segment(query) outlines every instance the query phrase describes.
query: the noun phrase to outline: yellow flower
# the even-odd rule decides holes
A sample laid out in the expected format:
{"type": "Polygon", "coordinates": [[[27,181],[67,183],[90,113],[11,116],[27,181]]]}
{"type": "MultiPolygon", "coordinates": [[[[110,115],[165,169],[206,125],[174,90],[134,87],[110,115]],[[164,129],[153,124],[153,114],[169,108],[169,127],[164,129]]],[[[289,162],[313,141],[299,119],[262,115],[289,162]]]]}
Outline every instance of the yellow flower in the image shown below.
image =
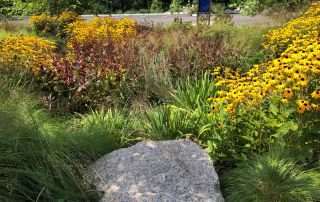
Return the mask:
{"type": "Polygon", "coordinates": [[[218,128],[221,129],[224,127],[222,123],[220,121],[217,125],[218,128]]]}
{"type": "Polygon", "coordinates": [[[129,37],[136,36],[137,32],[138,23],[132,19],[126,18],[119,20],[108,17],[104,18],[96,17],[90,21],[86,22],[82,21],[77,21],[72,23],[67,26],[66,31],[70,36],[70,37],[67,43],[69,49],[73,48],[74,44],[79,44],[84,45],[87,41],[91,41],[102,42],[111,39],[114,41],[122,41],[129,37]]]}
{"type": "Polygon", "coordinates": [[[312,109],[315,111],[319,111],[319,104],[313,104],[315,103],[311,104],[312,109]]]}
{"type": "Polygon", "coordinates": [[[33,73],[37,74],[39,70],[43,67],[41,66],[50,67],[51,63],[50,62],[52,58],[52,54],[55,47],[55,43],[35,36],[12,36],[0,41],[0,51],[1,55],[0,60],[0,67],[9,67],[7,66],[18,68],[25,68],[34,71],[33,73]]]}
{"type": "Polygon", "coordinates": [[[209,97],[207,100],[208,102],[212,102],[213,101],[213,97],[209,97]]]}
{"type": "Polygon", "coordinates": [[[284,95],[285,99],[291,98],[293,95],[293,91],[291,89],[287,88],[284,90],[284,95]]]}
{"type": "Polygon", "coordinates": [[[225,111],[231,114],[235,114],[236,112],[235,107],[234,109],[234,104],[232,103],[228,105],[227,106],[225,109],[225,111]]]}
{"type": "Polygon", "coordinates": [[[218,111],[219,110],[216,106],[212,106],[211,111],[209,112],[213,113],[218,111]]]}
{"type": "Polygon", "coordinates": [[[285,96],[282,100],[281,98],[281,102],[285,104],[289,102],[288,101],[286,97],[285,96]]]}
{"type": "MultiPolygon", "coordinates": [[[[229,113],[233,114],[238,106],[259,106],[265,100],[273,100],[268,98],[283,96],[282,103],[288,103],[289,99],[298,98],[304,98],[309,97],[308,89],[319,89],[320,61],[320,1],[311,5],[304,15],[290,22],[284,27],[270,31],[265,37],[264,47],[271,51],[274,57],[280,53],[281,56],[271,61],[255,65],[246,73],[242,73],[238,70],[233,70],[227,67],[224,71],[218,67],[220,73],[216,83],[219,90],[214,100],[221,104],[228,102],[234,104],[224,108],[229,113]]],[[[307,100],[295,100],[297,103],[297,111],[301,113],[309,111],[312,107],[307,100]]],[[[315,91],[310,95],[315,99],[320,99],[320,91],[315,91]]]]}
{"type": "Polygon", "coordinates": [[[297,112],[301,114],[305,112],[305,108],[299,106],[297,109],[297,112]]]}
{"type": "Polygon", "coordinates": [[[231,118],[230,121],[232,123],[236,123],[237,121],[237,119],[235,118],[231,118]]]}
{"type": "Polygon", "coordinates": [[[317,99],[319,99],[320,97],[320,91],[315,91],[311,94],[312,98],[317,99]]]}

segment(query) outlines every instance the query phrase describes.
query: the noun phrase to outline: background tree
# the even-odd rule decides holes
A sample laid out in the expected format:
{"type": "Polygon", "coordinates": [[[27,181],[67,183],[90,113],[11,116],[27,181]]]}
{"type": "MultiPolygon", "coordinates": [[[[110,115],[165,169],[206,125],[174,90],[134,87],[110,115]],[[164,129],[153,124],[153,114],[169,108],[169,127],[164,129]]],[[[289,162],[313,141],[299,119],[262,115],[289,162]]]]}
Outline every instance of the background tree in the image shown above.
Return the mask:
{"type": "Polygon", "coordinates": [[[160,0],[152,0],[152,2],[150,10],[152,13],[159,13],[163,12],[163,2],[160,0]]]}
{"type": "Polygon", "coordinates": [[[172,3],[170,5],[170,12],[174,13],[181,12],[182,10],[183,3],[182,0],[172,0],[172,3]]]}

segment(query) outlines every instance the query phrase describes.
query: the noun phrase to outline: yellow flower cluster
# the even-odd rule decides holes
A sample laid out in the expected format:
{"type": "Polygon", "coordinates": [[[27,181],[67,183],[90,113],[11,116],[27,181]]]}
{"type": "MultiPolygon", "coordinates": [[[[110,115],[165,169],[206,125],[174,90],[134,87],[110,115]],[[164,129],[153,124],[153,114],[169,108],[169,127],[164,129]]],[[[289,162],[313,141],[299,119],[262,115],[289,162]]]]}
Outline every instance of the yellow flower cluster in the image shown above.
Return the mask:
{"type": "Polygon", "coordinates": [[[51,16],[44,13],[44,14],[32,16],[30,17],[29,22],[34,28],[38,35],[39,34],[43,34],[54,33],[57,25],[56,24],[58,17],[56,16],[51,16]]]}
{"type": "Polygon", "coordinates": [[[285,38],[290,38],[292,42],[279,58],[262,64],[256,65],[246,73],[242,74],[238,71],[234,71],[228,68],[223,71],[222,67],[217,67],[212,74],[217,78],[216,86],[220,88],[217,97],[207,99],[214,104],[214,109],[210,113],[217,111],[217,106],[228,106],[224,109],[230,114],[235,114],[238,106],[260,106],[261,102],[271,97],[280,97],[283,103],[294,103],[298,112],[302,113],[313,110],[315,111],[319,110],[320,88],[320,39],[319,35],[320,27],[320,3],[314,3],[308,11],[305,16],[288,24],[288,26],[271,32],[273,36],[275,32],[280,35],[276,37],[270,37],[269,45],[273,46],[282,45],[286,42],[285,38]],[[313,24],[317,20],[317,25],[313,24]]]}
{"type": "Polygon", "coordinates": [[[295,40],[300,40],[306,38],[315,38],[319,36],[320,24],[320,2],[316,2],[311,5],[308,11],[303,14],[302,16],[288,23],[285,27],[270,31],[265,37],[266,41],[263,45],[265,48],[269,49],[273,52],[277,52],[278,50],[286,47],[295,40]]]}
{"type": "Polygon", "coordinates": [[[58,23],[61,24],[65,24],[67,25],[73,22],[79,21],[83,21],[83,18],[76,13],[71,11],[64,11],[66,12],[62,12],[58,17],[58,23]]]}
{"type": "Polygon", "coordinates": [[[82,17],[77,14],[77,13],[69,11],[65,11],[67,12],[63,12],[58,16],[52,16],[45,14],[31,16],[29,21],[30,23],[34,28],[37,33],[40,34],[44,35],[49,34],[55,35],[62,36],[65,34],[65,29],[68,24],[79,21],[83,21],[82,17]]]}
{"type": "Polygon", "coordinates": [[[99,17],[95,17],[95,18],[88,22],[80,21],[75,22],[68,25],[67,30],[71,37],[68,43],[69,49],[72,49],[72,44],[75,43],[79,44],[83,44],[88,41],[102,41],[110,38],[115,41],[123,40],[124,38],[133,36],[137,34],[137,22],[131,19],[125,18],[120,20],[114,19],[108,17],[104,18],[99,17]]]}
{"type": "Polygon", "coordinates": [[[30,69],[35,73],[39,72],[40,68],[43,66],[48,66],[51,62],[51,54],[56,45],[52,42],[38,37],[32,36],[12,36],[0,41],[0,51],[1,55],[0,60],[0,67],[9,67],[7,66],[18,68],[23,67],[21,68],[26,68],[30,69]]]}

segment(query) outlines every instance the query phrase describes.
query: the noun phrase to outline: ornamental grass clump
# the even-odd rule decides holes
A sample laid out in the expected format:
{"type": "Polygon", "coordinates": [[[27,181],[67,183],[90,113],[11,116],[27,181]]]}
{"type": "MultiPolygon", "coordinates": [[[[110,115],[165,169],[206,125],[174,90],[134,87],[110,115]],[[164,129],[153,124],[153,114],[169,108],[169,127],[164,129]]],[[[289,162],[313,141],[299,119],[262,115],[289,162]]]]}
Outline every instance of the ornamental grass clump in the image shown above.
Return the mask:
{"type": "MultiPolygon", "coordinates": [[[[88,166],[94,159],[96,155],[79,142],[85,142],[90,145],[90,139],[83,135],[65,133],[64,127],[57,121],[52,119],[52,117],[39,107],[37,101],[28,94],[20,90],[11,90],[8,94],[4,95],[1,90],[0,97],[0,149],[1,153],[0,162],[0,201],[93,201],[98,200],[99,194],[85,181],[84,177],[88,166]]],[[[1,89],[8,84],[4,84],[1,89]]]]}
{"type": "Polygon", "coordinates": [[[240,202],[256,201],[273,202],[282,202],[293,201],[297,202],[314,201],[319,200],[320,196],[319,184],[320,182],[320,172],[313,170],[306,170],[303,166],[299,166],[287,152],[285,152],[278,148],[279,149],[273,149],[267,153],[249,160],[243,162],[234,169],[226,173],[224,178],[222,178],[222,183],[227,202],[239,201],[240,202]]]}

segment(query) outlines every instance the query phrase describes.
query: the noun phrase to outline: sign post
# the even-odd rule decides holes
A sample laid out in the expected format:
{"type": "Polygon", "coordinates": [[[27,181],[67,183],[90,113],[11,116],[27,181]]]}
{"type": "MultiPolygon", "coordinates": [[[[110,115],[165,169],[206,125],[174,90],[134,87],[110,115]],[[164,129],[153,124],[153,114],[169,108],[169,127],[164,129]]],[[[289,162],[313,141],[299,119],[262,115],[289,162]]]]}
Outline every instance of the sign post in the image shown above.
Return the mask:
{"type": "Polygon", "coordinates": [[[201,18],[203,15],[206,19],[208,23],[209,26],[210,24],[210,18],[211,4],[211,0],[199,0],[198,6],[197,17],[197,25],[201,19],[201,18]]]}

